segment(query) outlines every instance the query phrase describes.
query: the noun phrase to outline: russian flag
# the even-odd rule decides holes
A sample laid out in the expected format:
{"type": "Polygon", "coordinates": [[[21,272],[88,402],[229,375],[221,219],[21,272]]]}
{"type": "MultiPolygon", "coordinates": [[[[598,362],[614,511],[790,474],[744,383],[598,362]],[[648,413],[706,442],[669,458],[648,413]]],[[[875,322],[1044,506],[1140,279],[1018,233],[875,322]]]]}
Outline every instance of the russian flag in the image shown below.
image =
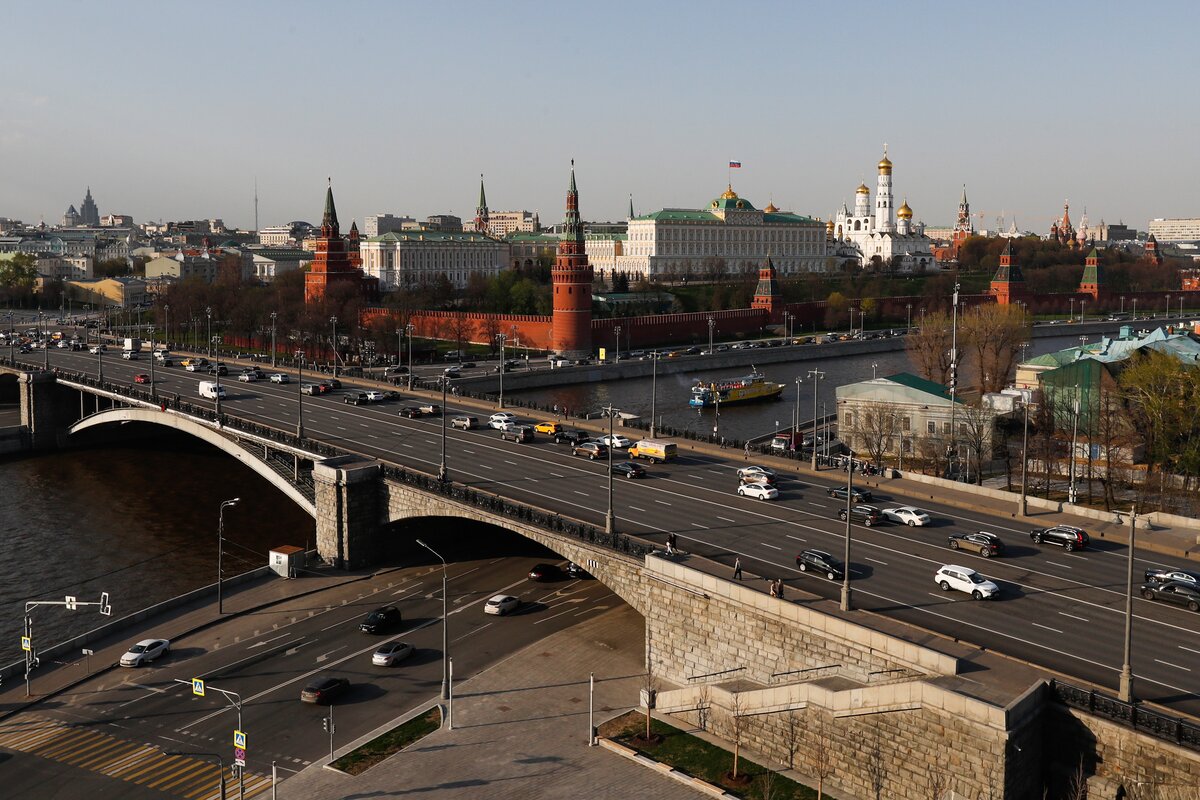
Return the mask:
{"type": "Polygon", "coordinates": [[[741,168],[741,164],[740,160],[730,160],[729,163],[729,168],[741,168]]]}

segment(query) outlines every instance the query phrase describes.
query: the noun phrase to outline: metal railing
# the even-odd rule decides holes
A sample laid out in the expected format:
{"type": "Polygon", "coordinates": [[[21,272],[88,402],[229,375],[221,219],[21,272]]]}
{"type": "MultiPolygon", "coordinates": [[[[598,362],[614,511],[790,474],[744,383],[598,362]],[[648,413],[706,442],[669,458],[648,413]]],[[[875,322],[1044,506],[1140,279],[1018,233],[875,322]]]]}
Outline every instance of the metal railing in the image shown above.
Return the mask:
{"type": "Polygon", "coordinates": [[[1052,697],[1065,705],[1082,710],[1155,737],[1200,752],[1200,724],[1149,709],[1137,703],[1128,703],[1097,691],[1079,687],[1056,680],[1050,680],[1049,687],[1052,697]]]}

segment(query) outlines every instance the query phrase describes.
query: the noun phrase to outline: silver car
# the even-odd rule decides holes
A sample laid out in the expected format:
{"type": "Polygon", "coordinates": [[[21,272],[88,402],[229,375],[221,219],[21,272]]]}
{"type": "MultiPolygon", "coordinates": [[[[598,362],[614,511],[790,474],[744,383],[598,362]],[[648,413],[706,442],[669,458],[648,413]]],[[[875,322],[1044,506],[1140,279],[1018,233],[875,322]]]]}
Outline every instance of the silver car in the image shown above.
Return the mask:
{"type": "Polygon", "coordinates": [[[408,658],[413,653],[415,648],[410,643],[393,641],[382,645],[372,655],[372,664],[376,666],[392,666],[408,658]]]}
{"type": "Polygon", "coordinates": [[[170,640],[156,639],[147,639],[139,642],[130,648],[120,659],[120,666],[125,667],[136,667],[144,665],[153,661],[160,657],[169,654],[170,640]]]}

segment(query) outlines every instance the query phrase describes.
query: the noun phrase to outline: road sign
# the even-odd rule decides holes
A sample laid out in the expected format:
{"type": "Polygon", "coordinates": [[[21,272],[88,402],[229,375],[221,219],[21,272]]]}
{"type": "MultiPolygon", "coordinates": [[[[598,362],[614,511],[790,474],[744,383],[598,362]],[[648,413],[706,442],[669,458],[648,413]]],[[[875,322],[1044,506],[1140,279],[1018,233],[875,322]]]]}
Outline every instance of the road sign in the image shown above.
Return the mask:
{"type": "Polygon", "coordinates": [[[244,748],[234,748],[234,763],[240,767],[245,767],[246,763],[246,754],[244,748]]]}
{"type": "Polygon", "coordinates": [[[32,650],[31,643],[31,638],[28,636],[21,636],[21,650],[28,652],[32,650]]]}
{"type": "Polygon", "coordinates": [[[100,614],[107,616],[111,615],[111,608],[109,602],[109,593],[102,591],[100,601],[100,614]]]}
{"type": "Polygon", "coordinates": [[[246,750],[246,736],[245,732],[238,730],[234,730],[234,734],[233,741],[235,749],[239,749],[246,750]]]}
{"type": "Polygon", "coordinates": [[[65,606],[67,610],[77,610],[77,598],[74,596],[65,596],[65,606]]]}
{"type": "Polygon", "coordinates": [[[94,650],[86,648],[82,648],[82,654],[86,656],[89,656],[94,655],[94,650]]]}
{"type": "Polygon", "coordinates": [[[195,696],[205,697],[205,683],[203,679],[197,678],[192,678],[192,691],[195,696]]]}

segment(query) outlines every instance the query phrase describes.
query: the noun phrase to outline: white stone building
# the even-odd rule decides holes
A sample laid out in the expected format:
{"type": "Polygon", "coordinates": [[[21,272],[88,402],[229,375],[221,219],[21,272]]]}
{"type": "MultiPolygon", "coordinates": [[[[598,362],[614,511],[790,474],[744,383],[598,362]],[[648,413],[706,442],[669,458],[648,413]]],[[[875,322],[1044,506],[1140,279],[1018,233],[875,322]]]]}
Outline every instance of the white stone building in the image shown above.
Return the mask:
{"type": "Polygon", "coordinates": [[[465,287],[471,274],[480,273],[491,279],[508,266],[510,257],[510,244],[480,233],[421,230],[393,232],[364,240],[359,244],[363,270],[368,275],[379,279],[381,289],[385,291],[431,282],[440,274],[444,274],[455,288],[465,287]]]}
{"type": "Polygon", "coordinates": [[[923,223],[913,223],[913,212],[905,200],[897,210],[895,206],[892,182],[893,163],[887,158],[886,151],[878,164],[877,194],[872,202],[870,189],[863,182],[856,190],[853,211],[844,203],[835,215],[833,233],[835,241],[848,242],[858,250],[864,267],[876,261],[885,266],[892,265],[901,272],[921,272],[936,268],[937,264],[933,251],[933,240],[926,236],[923,223]]]}

